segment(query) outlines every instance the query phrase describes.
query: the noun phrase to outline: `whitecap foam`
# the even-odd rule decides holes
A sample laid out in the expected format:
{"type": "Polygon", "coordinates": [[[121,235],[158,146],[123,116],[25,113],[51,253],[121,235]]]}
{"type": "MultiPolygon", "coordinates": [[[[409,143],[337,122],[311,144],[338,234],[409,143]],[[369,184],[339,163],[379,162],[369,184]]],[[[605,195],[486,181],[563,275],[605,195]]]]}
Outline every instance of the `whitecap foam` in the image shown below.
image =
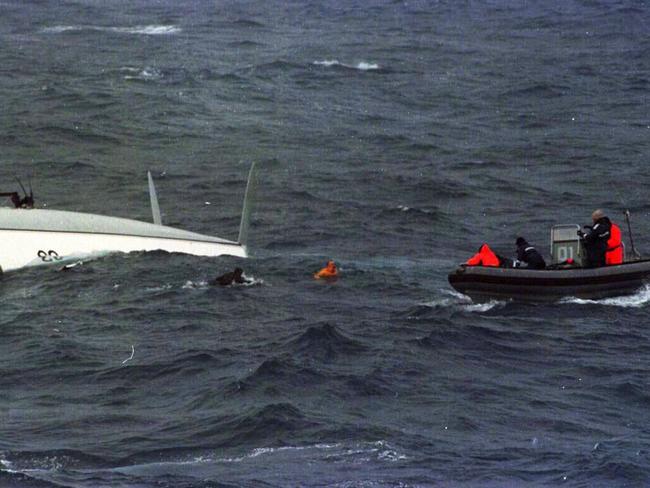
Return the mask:
{"type": "Polygon", "coordinates": [[[341,65],[341,63],[337,60],[325,60],[321,61],[314,61],[313,64],[316,65],[328,67],[341,65]]]}
{"type": "Polygon", "coordinates": [[[66,32],[70,31],[74,31],[83,29],[83,27],[81,26],[53,26],[51,27],[47,27],[42,30],[42,32],[46,33],[50,33],[54,34],[66,32]]]}
{"type": "Polygon", "coordinates": [[[324,459],[328,461],[332,459],[339,460],[354,458],[358,461],[365,462],[370,462],[372,458],[382,461],[394,462],[408,459],[407,455],[400,452],[386,441],[380,440],[381,441],[356,443],[352,445],[344,445],[340,443],[322,443],[313,445],[297,446],[264,447],[256,448],[244,455],[230,458],[214,458],[213,462],[230,463],[241,463],[257,457],[283,453],[289,451],[300,451],[315,450],[324,452],[324,459]]]}
{"type": "Polygon", "coordinates": [[[380,69],[379,65],[375,63],[364,62],[360,62],[355,65],[343,63],[335,59],[330,60],[326,60],[314,61],[313,64],[315,65],[327,67],[339,66],[344,67],[350,69],[354,69],[363,71],[376,70],[380,69]]]}
{"type": "Polygon", "coordinates": [[[1,459],[0,460],[0,471],[3,471],[11,473],[17,473],[19,472],[13,469],[13,464],[9,461],[3,458],[1,459]]]}
{"type": "MultiPolygon", "coordinates": [[[[210,462],[221,463],[239,463],[262,456],[270,455],[287,451],[321,450],[330,450],[340,447],[341,445],[337,443],[332,444],[320,443],[315,445],[295,446],[263,447],[255,448],[251,451],[241,456],[220,458],[212,456],[201,456],[189,462],[198,464],[210,462]]],[[[184,462],[184,464],[188,464],[188,462],[184,462]]]]}
{"type": "Polygon", "coordinates": [[[468,296],[455,291],[445,289],[440,291],[448,297],[443,297],[427,302],[421,303],[421,305],[432,308],[447,308],[451,307],[460,309],[467,312],[486,312],[495,308],[504,306],[507,302],[493,299],[487,302],[476,303],[468,296]]]}
{"type": "Polygon", "coordinates": [[[104,26],[80,25],[62,25],[58,26],[45,27],[41,32],[55,34],[73,31],[90,30],[105,32],[111,32],[127,34],[152,35],[167,35],[179,33],[183,30],[180,27],[172,25],[150,25],[127,27],[119,27],[115,26],[109,27],[104,26]]]}
{"type": "Polygon", "coordinates": [[[590,305],[596,305],[613,306],[625,308],[640,308],[650,304],[650,285],[645,285],[634,294],[617,297],[606,298],[597,300],[587,299],[582,299],[574,297],[568,297],[561,299],[559,303],[567,304],[590,305]]]}
{"type": "Polygon", "coordinates": [[[148,25],[144,26],[124,27],[114,27],[106,29],[114,32],[130,34],[155,35],[164,35],[175,34],[181,32],[181,28],[171,25],[148,25]]]}
{"type": "MultiPolygon", "coordinates": [[[[145,69],[135,71],[138,74],[132,75],[125,75],[124,78],[126,80],[140,80],[144,81],[155,80],[162,78],[162,75],[160,71],[154,68],[143,68],[145,69]]],[[[128,71],[133,73],[134,71],[128,71]]]]}
{"type": "Polygon", "coordinates": [[[172,287],[172,285],[168,283],[161,286],[155,287],[149,287],[145,288],[146,293],[147,292],[157,292],[170,290],[172,287]]]}
{"type": "Polygon", "coordinates": [[[432,210],[417,208],[410,207],[406,205],[400,204],[398,204],[396,208],[401,211],[404,212],[410,212],[426,214],[433,214],[432,210]]]}
{"type": "Polygon", "coordinates": [[[184,289],[189,289],[204,288],[208,286],[208,285],[207,281],[202,281],[194,282],[188,279],[182,287],[184,289]]]}
{"type": "Polygon", "coordinates": [[[375,63],[374,63],[361,62],[356,65],[356,69],[362,70],[364,71],[373,70],[377,70],[379,69],[379,65],[375,63]]]}
{"type": "Polygon", "coordinates": [[[238,284],[234,284],[237,286],[251,286],[262,285],[264,284],[264,280],[260,278],[259,279],[254,277],[255,276],[249,276],[244,273],[242,273],[242,277],[245,281],[244,283],[238,284]]]}

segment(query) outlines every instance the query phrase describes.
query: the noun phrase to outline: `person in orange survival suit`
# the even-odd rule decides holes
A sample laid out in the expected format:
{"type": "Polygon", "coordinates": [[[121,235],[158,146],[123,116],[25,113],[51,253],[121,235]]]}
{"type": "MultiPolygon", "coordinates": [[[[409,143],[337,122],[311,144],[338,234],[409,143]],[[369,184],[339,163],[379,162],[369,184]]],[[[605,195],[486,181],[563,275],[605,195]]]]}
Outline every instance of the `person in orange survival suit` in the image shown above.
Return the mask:
{"type": "Polygon", "coordinates": [[[329,279],[338,277],[338,271],[336,266],[333,260],[329,260],[326,266],[313,275],[315,279],[329,279]]]}
{"type": "Polygon", "coordinates": [[[479,249],[477,253],[468,260],[465,264],[471,266],[482,266],[497,267],[500,265],[500,261],[496,254],[493,252],[487,244],[483,244],[479,249]]]}
{"type": "Polygon", "coordinates": [[[606,265],[614,265],[623,263],[624,257],[624,250],[622,242],[620,228],[612,222],[610,232],[611,236],[607,243],[606,261],[606,265]]]}

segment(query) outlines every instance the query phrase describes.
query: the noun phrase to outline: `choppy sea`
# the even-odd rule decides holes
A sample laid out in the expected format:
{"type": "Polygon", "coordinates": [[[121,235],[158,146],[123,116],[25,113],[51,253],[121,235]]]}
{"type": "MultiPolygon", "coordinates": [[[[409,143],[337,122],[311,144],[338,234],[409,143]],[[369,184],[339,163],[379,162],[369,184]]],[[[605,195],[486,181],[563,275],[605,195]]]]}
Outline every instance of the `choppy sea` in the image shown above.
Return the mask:
{"type": "Polygon", "coordinates": [[[638,250],[650,253],[649,159],[650,155],[650,5],[645,0],[453,1],[337,1],[2,0],[0,8],[0,192],[17,189],[16,176],[33,184],[37,206],[150,220],[146,172],[152,170],[165,224],[228,238],[236,238],[248,167],[256,160],[261,176],[251,225],[251,259],[205,258],[160,252],[111,255],[62,272],[44,266],[5,274],[0,281],[0,486],[46,488],[378,487],[649,486],[650,478],[650,288],[629,297],[592,302],[567,298],[554,304],[475,303],[451,290],[446,275],[485,242],[507,256],[521,234],[547,255],[550,226],[559,223],[587,224],[592,210],[601,207],[618,223],[629,208],[638,250]],[[215,289],[207,281],[240,265],[253,285],[215,289]],[[311,275],[332,257],[342,272],[337,282],[316,282],[311,275]]]}

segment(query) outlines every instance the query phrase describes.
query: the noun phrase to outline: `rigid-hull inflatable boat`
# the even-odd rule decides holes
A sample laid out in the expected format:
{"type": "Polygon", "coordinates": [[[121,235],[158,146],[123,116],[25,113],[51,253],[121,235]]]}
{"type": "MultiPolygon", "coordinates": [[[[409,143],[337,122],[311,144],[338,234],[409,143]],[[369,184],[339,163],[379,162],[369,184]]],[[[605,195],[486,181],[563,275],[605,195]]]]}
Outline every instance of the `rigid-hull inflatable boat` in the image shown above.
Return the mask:
{"type": "Polygon", "coordinates": [[[596,268],[582,268],[584,250],[577,233],[581,226],[574,224],[554,226],[551,230],[551,265],[542,271],[523,268],[471,266],[461,265],[448,276],[449,282],[454,289],[477,301],[484,301],[492,299],[512,299],[524,301],[555,301],[563,297],[574,297],[586,299],[598,299],[636,293],[646,281],[650,283],[650,259],[636,259],[619,264],[596,268]]]}

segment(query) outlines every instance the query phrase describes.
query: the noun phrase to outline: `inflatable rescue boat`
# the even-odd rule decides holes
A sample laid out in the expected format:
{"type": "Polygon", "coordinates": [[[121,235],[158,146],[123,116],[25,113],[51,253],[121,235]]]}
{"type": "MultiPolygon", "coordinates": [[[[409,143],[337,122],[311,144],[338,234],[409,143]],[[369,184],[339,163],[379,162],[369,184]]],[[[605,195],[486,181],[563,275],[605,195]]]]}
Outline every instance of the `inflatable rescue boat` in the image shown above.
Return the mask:
{"type": "Polygon", "coordinates": [[[477,301],[512,299],[520,301],[556,301],[564,297],[574,297],[586,299],[598,299],[636,293],[646,282],[650,282],[650,259],[640,259],[626,260],[621,264],[595,268],[582,267],[584,251],[577,235],[578,225],[556,225],[551,230],[551,265],[542,271],[523,268],[490,267],[461,265],[448,276],[449,282],[454,289],[477,301]],[[562,264],[568,261],[574,264],[562,264]]]}

